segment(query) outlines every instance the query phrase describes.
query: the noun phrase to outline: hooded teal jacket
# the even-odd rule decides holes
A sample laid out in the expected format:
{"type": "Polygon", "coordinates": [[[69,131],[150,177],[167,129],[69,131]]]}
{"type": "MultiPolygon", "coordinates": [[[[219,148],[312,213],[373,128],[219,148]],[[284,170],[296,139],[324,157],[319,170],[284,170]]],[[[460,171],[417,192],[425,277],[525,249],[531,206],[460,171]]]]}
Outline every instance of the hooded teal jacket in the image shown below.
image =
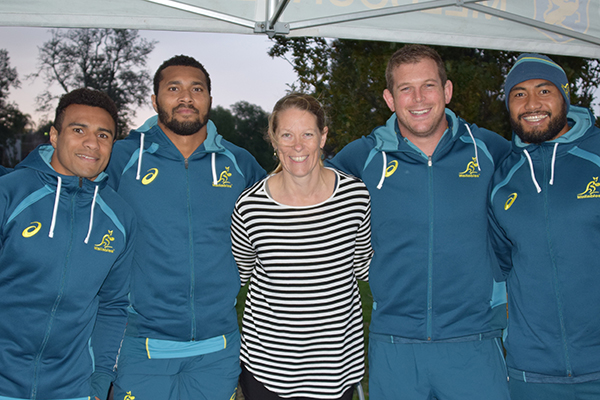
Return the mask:
{"type": "Polygon", "coordinates": [[[207,138],[187,160],[159,127],[155,115],[140,128],[131,132],[127,138],[116,142],[108,169],[111,184],[137,213],[140,233],[135,252],[130,299],[131,303],[127,332],[128,336],[184,342],[204,340],[238,331],[235,305],[240,286],[239,272],[232,255],[230,233],[231,216],[235,202],[242,191],[264,177],[265,172],[248,152],[226,141],[219,135],[213,123],[209,120],[207,138]]]}
{"type": "Polygon", "coordinates": [[[493,179],[490,201],[490,218],[494,242],[502,271],[506,275],[509,300],[509,323],[505,340],[510,378],[530,382],[561,383],[576,383],[600,379],[600,271],[596,250],[600,241],[600,129],[594,126],[595,119],[590,110],[572,105],[567,116],[571,129],[557,139],[539,144],[525,144],[514,134],[511,154],[499,167],[493,179]]]}
{"type": "Polygon", "coordinates": [[[66,399],[93,396],[106,397],[110,382],[114,377],[114,366],[127,319],[129,276],[133,253],[133,244],[137,228],[132,210],[107,184],[107,176],[102,172],[95,181],[57,174],[49,164],[54,148],[42,144],[11,172],[0,180],[0,398],[35,399],[66,399]]]}
{"type": "Polygon", "coordinates": [[[508,152],[510,143],[497,134],[467,123],[446,108],[446,116],[449,126],[430,158],[400,135],[394,113],[385,126],[377,127],[370,135],[350,143],[330,162],[334,167],[361,178],[369,189],[372,205],[372,242],[375,254],[371,263],[369,281],[374,300],[370,329],[372,333],[385,336],[394,342],[464,341],[487,337],[499,337],[506,323],[506,295],[503,282],[495,283],[492,274],[497,262],[487,232],[487,209],[488,187],[496,165],[508,152]]]}

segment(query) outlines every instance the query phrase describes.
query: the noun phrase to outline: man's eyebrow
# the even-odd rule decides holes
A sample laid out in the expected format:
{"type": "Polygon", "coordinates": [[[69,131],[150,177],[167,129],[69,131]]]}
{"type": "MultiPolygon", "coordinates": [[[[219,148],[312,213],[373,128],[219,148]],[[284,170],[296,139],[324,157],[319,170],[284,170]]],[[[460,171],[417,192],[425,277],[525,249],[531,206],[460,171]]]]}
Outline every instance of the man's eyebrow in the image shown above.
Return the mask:
{"type": "MultiPolygon", "coordinates": [[[[182,81],[178,80],[174,80],[166,82],[166,85],[181,85],[182,83],[182,81]]],[[[192,81],[191,84],[195,86],[196,85],[206,86],[206,83],[202,81],[192,81]]]]}
{"type": "MultiPolygon", "coordinates": [[[[535,88],[538,88],[546,86],[554,86],[551,82],[547,81],[543,82],[541,82],[541,83],[535,86],[535,88]]],[[[515,90],[526,90],[525,88],[521,86],[516,85],[509,91],[511,92],[515,90]]]]}
{"type": "MultiPolygon", "coordinates": [[[[89,125],[88,125],[84,123],[77,122],[73,122],[69,124],[66,126],[71,127],[76,127],[89,128],[89,125]]],[[[98,131],[110,133],[113,137],[114,135],[114,134],[113,130],[106,128],[100,127],[99,126],[98,131]]]]}

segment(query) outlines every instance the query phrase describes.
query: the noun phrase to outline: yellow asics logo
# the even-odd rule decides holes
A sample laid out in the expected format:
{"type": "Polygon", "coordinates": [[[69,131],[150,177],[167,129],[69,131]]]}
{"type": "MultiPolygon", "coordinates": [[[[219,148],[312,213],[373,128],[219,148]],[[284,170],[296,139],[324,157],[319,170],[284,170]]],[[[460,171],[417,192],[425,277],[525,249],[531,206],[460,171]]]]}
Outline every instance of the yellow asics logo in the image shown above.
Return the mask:
{"type": "Polygon", "coordinates": [[[230,168],[231,167],[227,166],[224,171],[222,171],[216,184],[214,182],[213,185],[215,187],[226,187],[230,188],[232,187],[232,183],[228,180],[232,175],[233,174],[229,172],[230,168]]]}
{"type": "Polygon", "coordinates": [[[112,253],[114,252],[114,248],[110,245],[112,241],[115,241],[114,237],[112,237],[113,231],[114,230],[108,230],[108,233],[104,235],[102,240],[101,243],[94,245],[94,249],[98,251],[100,251],[112,253]]]}
{"type": "Polygon", "coordinates": [[[236,398],[237,390],[237,386],[234,390],[233,394],[230,398],[230,400],[235,400],[236,398]]]}
{"type": "Polygon", "coordinates": [[[513,194],[509,195],[508,199],[505,204],[504,207],[505,210],[508,210],[512,205],[516,199],[517,197],[517,193],[511,193],[513,194]]]}
{"type": "Polygon", "coordinates": [[[385,175],[386,178],[389,177],[394,174],[398,166],[398,161],[396,160],[394,160],[389,163],[388,164],[385,175]]]}
{"type": "Polygon", "coordinates": [[[564,92],[566,96],[570,96],[569,95],[570,88],[568,83],[567,83],[564,85],[561,84],[562,89],[564,92]]]}
{"type": "Polygon", "coordinates": [[[600,187],[600,183],[598,181],[598,177],[593,177],[592,181],[588,183],[585,191],[577,195],[578,200],[579,199],[586,198],[595,198],[600,197],[600,194],[598,190],[598,187],[600,187]]]}
{"type": "Polygon", "coordinates": [[[142,182],[143,185],[147,185],[151,183],[157,177],[158,173],[159,172],[157,168],[153,168],[149,169],[147,174],[143,177],[142,182]]]}
{"type": "Polygon", "coordinates": [[[131,391],[127,391],[129,392],[126,392],[126,397],[125,395],[124,400],[134,400],[135,398],[136,397],[131,395],[131,391]]]}
{"type": "Polygon", "coordinates": [[[469,162],[465,171],[459,173],[459,177],[479,177],[479,173],[476,170],[478,167],[477,159],[474,157],[472,157],[472,161],[469,162]]]}
{"type": "Polygon", "coordinates": [[[22,235],[25,238],[29,238],[33,236],[38,233],[41,228],[42,224],[39,222],[35,221],[30,223],[33,224],[23,230],[22,235]]]}

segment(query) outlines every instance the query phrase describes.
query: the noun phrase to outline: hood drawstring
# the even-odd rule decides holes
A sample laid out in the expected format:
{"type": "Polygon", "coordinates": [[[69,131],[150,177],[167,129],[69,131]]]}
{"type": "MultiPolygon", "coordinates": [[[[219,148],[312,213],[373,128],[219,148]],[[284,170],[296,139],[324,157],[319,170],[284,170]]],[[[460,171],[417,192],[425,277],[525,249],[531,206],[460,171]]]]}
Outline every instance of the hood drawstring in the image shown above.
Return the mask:
{"type": "Polygon", "coordinates": [[[138,158],[138,163],[136,176],[136,180],[140,180],[140,174],[141,170],[142,158],[144,146],[144,140],[145,134],[141,131],[140,138],[140,146],[138,158]]]}
{"type": "Polygon", "coordinates": [[[216,167],[216,153],[213,152],[211,155],[211,162],[213,181],[213,185],[217,185],[218,180],[217,182],[216,167]]]}
{"type": "Polygon", "coordinates": [[[377,189],[381,189],[382,186],[384,182],[386,176],[387,164],[387,157],[385,151],[382,151],[383,161],[383,168],[381,178],[377,186],[377,189]]]}
{"type": "Polygon", "coordinates": [[[481,172],[481,169],[479,163],[478,156],[478,152],[477,147],[474,136],[473,136],[469,126],[467,125],[469,124],[464,124],[473,142],[475,153],[475,158],[479,172],[481,172]]]}
{"type": "Polygon", "coordinates": [[[533,182],[536,188],[538,194],[539,193],[541,192],[541,188],[538,183],[535,177],[535,175],[532,161],[530,156],[527,150],[525,149],[523,150],[525,155],[528,160],[530,168],[531,176],[533,182]]]}
{"type": "Polygon", "coordinates": [[[59,203],[60,193],[62,184],[62,180],[60,176],[56,177],[58,179],[56,192],[51,223],[49,234],[49,238],[53,238],[57,212],[58,207],[59,203]]]}
{"type": "Polygon", "coordinates": [[[89,227],[87,235],[84,241],[85,244],[87,244],[89,240],[91,233],[93,225],[94,209],[95,204],[98,191],[98,185],[96,185],[92,202],[90,216],[89,227]]]}
{"type": "Polygon", "coordinates": [[[557,149],[559,143],[555,143],[552,160],[551,167],[551,174],[550,185],[553,185],[554,178],[555,164],[557,149]]]}
{"type": "MultiPolygon", "coordinates": [[[[57,185],[52,217],[50,229],[48,237],[53,238],[56,221],[57,214],[59,203],[62,184],[62,180],[59,175],[57,178],[57,185]]],[[[93,198],[91,207],[89,227],[88,231],[87,236],[83,242],[87,244],[89,240],[91,233],[93,225],[94,210],[97,194],[100,187],[96,184],[93,198]]]]}
{"type": "MultiPolygon", "coordinates": [[[[523,151],[528,161],[530,168],[532,180],[536,187],[537,193],[539,193],[542,191],[539,185],[536,180],[532,161],[530,156],[527,150],[523,148],[523,151]]],[[[551,177],[549,183],[551,185],[553,185],[554,181],[555,166],[558,143],[555,143],[551,162],[551,177]]]]}

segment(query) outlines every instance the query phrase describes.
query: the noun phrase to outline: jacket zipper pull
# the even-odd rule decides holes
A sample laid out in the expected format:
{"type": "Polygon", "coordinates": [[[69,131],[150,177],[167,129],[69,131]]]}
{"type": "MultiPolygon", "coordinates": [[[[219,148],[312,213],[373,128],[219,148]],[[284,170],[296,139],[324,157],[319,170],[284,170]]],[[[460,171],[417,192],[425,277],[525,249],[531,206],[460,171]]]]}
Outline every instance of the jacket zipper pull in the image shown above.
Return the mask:
{"type": "Polygon", "coordinates": [[[430,156],[428,156],[428,166],[431,167],[432,165],[432,157],[430,156]]]}

